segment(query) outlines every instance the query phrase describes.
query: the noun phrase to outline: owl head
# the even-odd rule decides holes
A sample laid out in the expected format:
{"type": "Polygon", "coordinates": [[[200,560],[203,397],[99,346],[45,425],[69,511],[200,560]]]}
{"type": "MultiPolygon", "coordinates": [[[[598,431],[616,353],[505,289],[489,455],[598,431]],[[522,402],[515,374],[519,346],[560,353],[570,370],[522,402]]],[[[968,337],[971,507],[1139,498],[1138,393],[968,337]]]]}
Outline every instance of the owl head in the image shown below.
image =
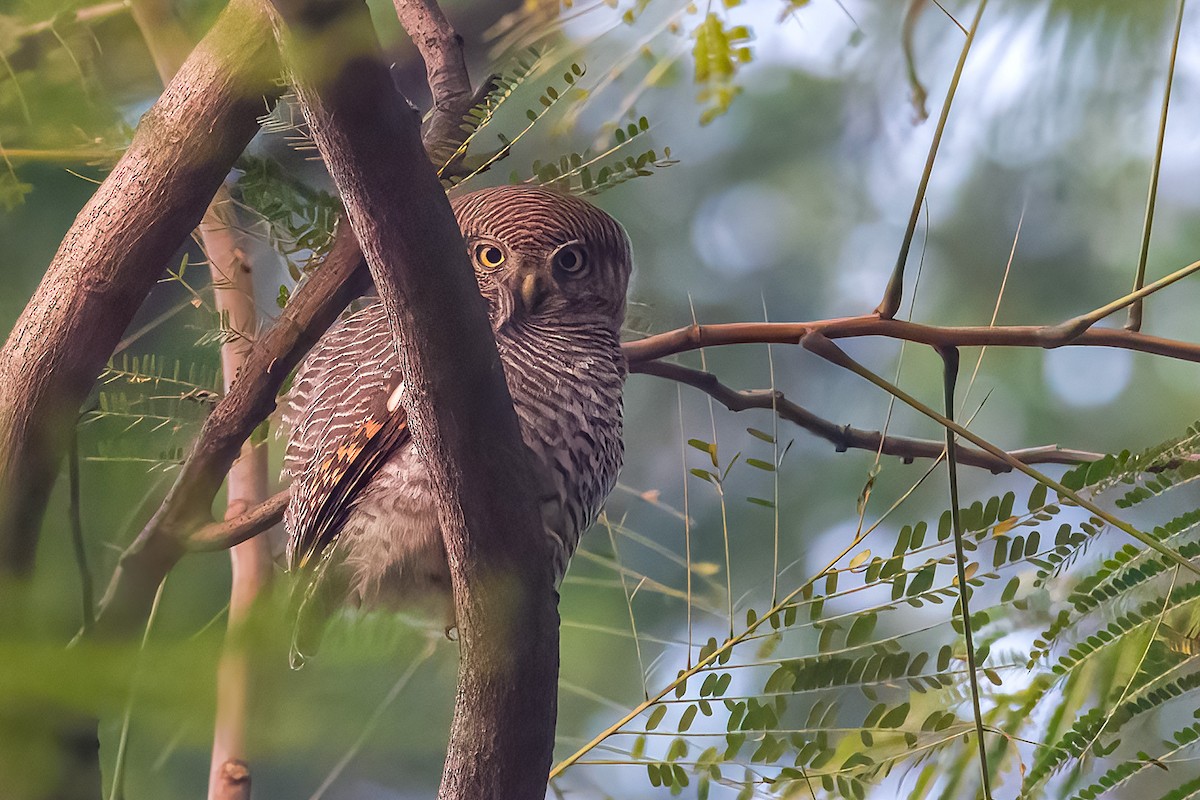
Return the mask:
{"type": "Polygon", "coordinates": [[[493,327],[497,330],[506,325],[535,325],[556,322],[601,322],[618,331],[624,319],[625,298],[633,261],[629,241],[622,227],[612,217],[582,199],[539,187],[507,186],[481,190],[456,198],[452,202],[481,290],[489,304],[493,327]]]}

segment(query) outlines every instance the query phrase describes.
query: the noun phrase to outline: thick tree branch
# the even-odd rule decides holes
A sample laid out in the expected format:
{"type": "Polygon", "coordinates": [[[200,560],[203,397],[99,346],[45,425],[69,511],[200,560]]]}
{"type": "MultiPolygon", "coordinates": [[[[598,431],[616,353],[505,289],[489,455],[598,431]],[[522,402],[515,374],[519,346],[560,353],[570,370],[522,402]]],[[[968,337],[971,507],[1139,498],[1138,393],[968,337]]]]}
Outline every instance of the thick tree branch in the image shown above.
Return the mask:
{"type": "Polygon", "coordinates": [[[142,121],[128,150],[78,216],[0,354],[0,571],[22,574],[31,568],[45,503],[67,443],[66,434],[93,381],[168,260],[200,220],[208,202],[255,131],[265,98],[277,95],[278,51],[260,34],[265,26],[262,11],[250,0],[234,0],[142,121]]]}
{"type": "Polygon", "coordinates": [[[450,205],[421,145],[418,121],[390,82],[366,8],[361,2],[319,3],[300,0],[274,0],[289,29],[286,50],[298,95],[315,139],[338,188],[378,288],[404,366],[406,406],[435,491],[452,580],[461,655],[456,706],[440,797],[445,798],[540,800],[544,797],[554,738],[558,661],[558,620],[548,547],[537,503],[541,487],[521,435],[481,297],[450,205]]]}
{"type": "MultiPolygon", "coordinates": [[[[906,463],[917,459],[939,459],[945,451],[944,442],[891,435],[836,424],[787,399],[782,392],[767,390],[737,391],[723,384],[711,373],[661,361],[633,364],[632,371],[653,375],[686,384],[703,391],[734,412],[750,409],[774,410],[781,417],[833,444],[838,452],[859,449],[902,458],[906,463]]],[[[1103,457],[1102,453],[1065,449],[1054,444],[1012,451],[1008,454],[1025,463],[1051,463],[1072,465],[1098,460],[1103,457]]],[[[987,469],[994,473],[1010,472],[1013,468],[1008,462],[982,450],[957,445],[958,463],[987,469]]]]}

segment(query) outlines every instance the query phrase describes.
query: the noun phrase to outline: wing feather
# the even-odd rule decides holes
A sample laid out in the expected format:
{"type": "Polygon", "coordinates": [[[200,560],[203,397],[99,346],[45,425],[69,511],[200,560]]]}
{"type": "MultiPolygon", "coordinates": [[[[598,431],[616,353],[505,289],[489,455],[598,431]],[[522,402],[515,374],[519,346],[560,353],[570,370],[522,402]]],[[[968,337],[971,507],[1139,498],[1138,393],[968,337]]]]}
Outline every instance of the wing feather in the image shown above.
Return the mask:
{"type": "Polygon", "coordinates": [[[400,364],[382,308],[377,301],[340,321],[322,338],[299,369],[285,406],[284,421],[290,431],[284,469],[292,478],[292,496],[284,519],[288,534],[287,561],[290,568],[302,568],[334,542],[359,495],[389,456],[411,439],[406,413],[393,397],[401,385],[400,364]]]}

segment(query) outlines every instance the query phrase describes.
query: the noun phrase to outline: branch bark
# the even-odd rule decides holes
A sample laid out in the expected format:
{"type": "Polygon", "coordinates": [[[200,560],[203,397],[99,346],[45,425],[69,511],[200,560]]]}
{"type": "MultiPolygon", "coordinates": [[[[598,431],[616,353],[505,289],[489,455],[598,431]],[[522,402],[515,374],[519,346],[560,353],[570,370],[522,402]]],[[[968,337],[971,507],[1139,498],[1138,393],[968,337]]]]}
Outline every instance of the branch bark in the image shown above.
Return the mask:
{"type": "Polygon", "coordinates": [[[22,575],[31,569],[47,497],[67,445],[66,434],[93,381],[168,260],[200,220],[208,202],[255,131],[264,97],[273,98],[279,91],[272,81],[278,74],[277,50],[260,33],[265,27],[262,11],[252,0],[234,0],[142,121],[127,151],[75,221],[0,354],[0,573],[22,575]]]}
{"type": "Polygon", "coordinates": [[[520,432],[487,318],[454,216],[420,143],[418,121],[391,84],[365,5],[359,2],[315,3],[299,0],[274,0],[289,30],[287,50],[297,92],[316,141],[333,176],[380,293],[405,368],[405,397],[416,440],[431,474],[452,577],[461,655],[456,705],[440,798],[544,798],[553,745],[558,672],[558,618],[547,544],[536,500],[540,487],[520,432]]]}
{"type": "Polygon", "coordinates": [[[439,167],[453,162],[466,135],[462,128],[464,117],[476,101],[466,66],[463,42],[434,0],[393,0],[399,20],[420,53],[425,64],[428,82],[433,98],[433,108],[425,133],[429,158],[439,167]]]}

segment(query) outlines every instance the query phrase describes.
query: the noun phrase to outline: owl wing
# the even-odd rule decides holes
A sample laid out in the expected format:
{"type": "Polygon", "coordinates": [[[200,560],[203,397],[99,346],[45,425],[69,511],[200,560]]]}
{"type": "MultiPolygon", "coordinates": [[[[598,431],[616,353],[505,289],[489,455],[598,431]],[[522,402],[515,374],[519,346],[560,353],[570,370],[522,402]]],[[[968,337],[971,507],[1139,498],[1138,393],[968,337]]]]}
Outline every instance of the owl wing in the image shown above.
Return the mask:
{"type": "Polygon", "coordinates": [[[284,518],[288,536],[286,552],[289,569],[304,568],[314,556],[321,555],[336,538],[356,498],[387,458],[411,439],[407,416],[399,401],[403,388],[399,361],[382,307],[377,301],[337,323],[319,342],[300,367],[288,396],[283,419],[290,432],[284,467],[292,480],[291,498],[284,518]]]}

